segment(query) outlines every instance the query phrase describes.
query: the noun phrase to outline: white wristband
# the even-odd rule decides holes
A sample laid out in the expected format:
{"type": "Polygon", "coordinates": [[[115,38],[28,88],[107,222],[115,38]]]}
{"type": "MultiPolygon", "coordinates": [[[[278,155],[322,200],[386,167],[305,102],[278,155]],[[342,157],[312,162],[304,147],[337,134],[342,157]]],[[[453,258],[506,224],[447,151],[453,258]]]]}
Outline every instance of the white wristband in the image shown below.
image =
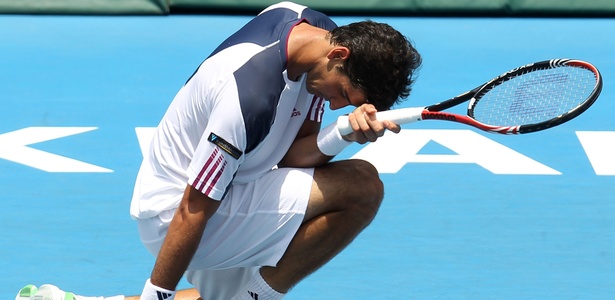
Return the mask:
{"type": "Polygon", "coordinates": [[[320,131],[317,137],[317,145],[320,151],[324,154],[330,156],[334,156],[338,154],[345,148],[353,142],[344,140],[337,127],[337,123],[335,122],[320,131]]]}
{"type": "Polygon", "coordinates": [[[163,288],[158,287],[151,283],[150,279],[147,279],[143,291],[141,295],[140,300],[173,300],[175,295],[175,291],[171,291],[163,288]]]}

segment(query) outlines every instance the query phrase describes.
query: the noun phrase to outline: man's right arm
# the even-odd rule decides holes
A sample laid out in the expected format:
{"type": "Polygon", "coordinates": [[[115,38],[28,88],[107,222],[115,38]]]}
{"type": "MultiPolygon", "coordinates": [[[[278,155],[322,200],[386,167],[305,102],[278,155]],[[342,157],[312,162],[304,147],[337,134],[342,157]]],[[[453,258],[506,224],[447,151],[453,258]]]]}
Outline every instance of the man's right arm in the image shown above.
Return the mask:
{"type": "Polygon", "coordinates": [[[181,202],[171,222],[166,236],[159,253],[153,270],[151,276],[151,283],[156,286],[170,290],[174,290],[187,268],[198,247],[207,222],[219,207],[220,201],[214,200],[206,196],[191,186],[187,185],[181,202]]]}

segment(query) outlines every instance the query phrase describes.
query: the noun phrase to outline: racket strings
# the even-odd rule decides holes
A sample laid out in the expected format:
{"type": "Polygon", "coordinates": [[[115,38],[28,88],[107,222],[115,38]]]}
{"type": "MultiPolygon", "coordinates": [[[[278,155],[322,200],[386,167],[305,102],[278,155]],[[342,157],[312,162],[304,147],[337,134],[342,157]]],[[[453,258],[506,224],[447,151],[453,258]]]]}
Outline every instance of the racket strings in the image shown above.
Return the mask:
{"type": "Polygon", "coordinates": [[[567,66],[552,69],[536,70],[532,72],[521,74],[494,87],[484,94],[473,109],[473,117],[478,121],[486,124],[508,126],[540,123],[555,118],[572,110],[579,106],[589,97],[593,90],[596,82],[596,78],[593,72],[582,68],[567,66]]]}

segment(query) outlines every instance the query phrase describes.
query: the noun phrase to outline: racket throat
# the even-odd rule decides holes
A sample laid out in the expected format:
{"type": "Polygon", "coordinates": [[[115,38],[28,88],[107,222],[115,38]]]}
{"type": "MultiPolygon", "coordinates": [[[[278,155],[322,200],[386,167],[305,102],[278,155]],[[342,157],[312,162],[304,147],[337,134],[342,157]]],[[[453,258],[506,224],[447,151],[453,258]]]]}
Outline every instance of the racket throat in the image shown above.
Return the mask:
{"type": "Polygon", "coordinates": [[[461,122],[457,119],[459,119],[459,115],[452,114],[440,112],[431,112],[426,110],[422,112],[421,117],[422,120],[442,120],[456,122],[461,122]]]}

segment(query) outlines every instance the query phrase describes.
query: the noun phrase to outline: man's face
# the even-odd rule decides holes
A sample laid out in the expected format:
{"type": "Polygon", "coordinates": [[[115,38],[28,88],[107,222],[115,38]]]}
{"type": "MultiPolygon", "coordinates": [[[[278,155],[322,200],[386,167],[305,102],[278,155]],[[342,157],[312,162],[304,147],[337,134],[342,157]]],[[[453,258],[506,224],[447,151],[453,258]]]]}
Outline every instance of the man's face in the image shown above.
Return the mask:
{"type": "Polygon", "coordinates": [[[358,106],[366,103],[365,96],[362,90],[354,87],[350,82],[349,78],[340,71],[338,70],[337,65],[312,72],[308,72],[306,86],[308,92],[315,95],[323,98],[328,101],[330,109],[333,110],[345,107],[349,105],[358,106]]]}

